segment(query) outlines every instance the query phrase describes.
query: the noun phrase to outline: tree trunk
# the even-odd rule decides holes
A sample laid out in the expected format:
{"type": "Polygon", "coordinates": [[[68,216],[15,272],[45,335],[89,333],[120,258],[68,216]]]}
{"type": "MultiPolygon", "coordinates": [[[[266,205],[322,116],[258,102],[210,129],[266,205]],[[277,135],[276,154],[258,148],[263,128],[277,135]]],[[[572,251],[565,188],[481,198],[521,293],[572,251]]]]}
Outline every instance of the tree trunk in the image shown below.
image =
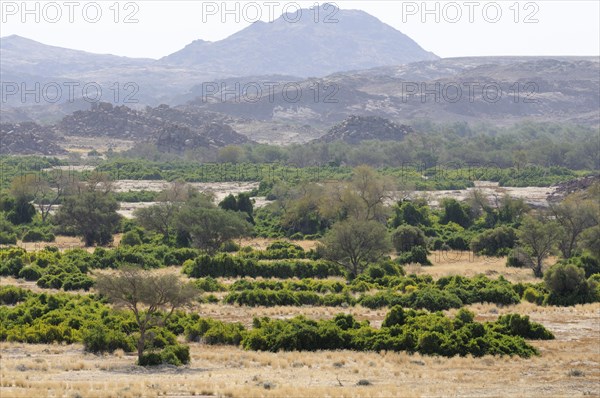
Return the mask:
{"type": "Polygon", "coordinates": [[[543,266],[542,261],[544,260],[540,259],[537,259],[536,263],[533,269],[535,278],[536,277],[541,278],[543,277],[542,266],[543,266]]]}
{"type": "Polygon", "coordinates": [[[138,361],[138,365],[140,365],[142,360],[145,342],[145,332],[140,331],[140,337],[138,341],[137,347],[138,361]]]}

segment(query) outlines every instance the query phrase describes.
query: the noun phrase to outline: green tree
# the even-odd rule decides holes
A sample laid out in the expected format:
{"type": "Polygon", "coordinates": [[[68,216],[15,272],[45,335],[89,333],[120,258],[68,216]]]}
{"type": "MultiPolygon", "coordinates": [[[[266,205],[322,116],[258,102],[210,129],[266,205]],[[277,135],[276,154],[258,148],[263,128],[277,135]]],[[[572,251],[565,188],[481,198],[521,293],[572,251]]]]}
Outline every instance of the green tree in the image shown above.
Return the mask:
{"type": "Polygon", "coordinates": [[[196,247],[207,251],[212,254],[219,249],[223,243],[247,235],[251,232],[252,227],[241,213],[217,208],[210,202],[201,196],[190,200],[181,208],[176,220],[179,231],[189,237],[192,244],[196,247]]]}
{"type": "Polygon", "coordinates": [[[503,223],[512,224],[519,223],[524,216],[527,212],[528,208],[523,199],[519,198],[513,198],[508,195],[504,195],[497,204],[498,210],[498,220],[503,223]]]}
{"type": "Polygon", "coordinates": [[[13,207],[7,214],[7,218],[12,224],[19,225],[31,223],[36,213],[35,208],[26,197],[20,196],[15,199],[13,207]]]}
{"type": "Polygon", "coordinates": [[[238,146],[230,145],[220,149],[218,154],[218,158],[219,162],[224,163],[233,163],[235,164],[241,162],[244,156],[244,152],[242,148],[238,146]]]}
{"type": "Polygon", "coordinates": [[[274,191],[279,195],[278,203],[282,212],[281,226],[285,229],[290,236],[295,233],[310,234],[316,234],[326,229],[332,219],[337,216],[337,208],[333,207],[340,202],[333,203],[331,207],[322,205],[324,201],[332,198],[325,193],[325,188],[317,184],[311,183],[302,183],[295,187],[289,187],[280,183],[274,187],[274,191]],[[332,210],[328,212],[325,210],[332,210]]]}
{"type": "Polygon", "coordinates": [[[443,205],[443,213],[440,222],[443,224],[448,224],[449,222],[453,222],[465,228],[469,227],[471,223],[471,219],[469,213],[468,206],[464,206],[456,200],[448,198],[443,200],[442,207],[443,205]]]}
{"type": "Polygon", "coordinates": [[[95,286],[99,293],[105,296],[118,307],[123,307],[133,312],[139,331],[139,336],[137,343],[138,364],[140,363],[144,353],[146,341],[152,338],[150,329],[157,327],[164,327],[165,322],[170,318],[176,309],[186,306],[194,300],[199,291],[190,283],[182,283],[175,274],[154,274],[134,267],[124,266],[115,274],[102,274],[97,277],[95,286]]]}
{"type": "Polygon", "coordinates": [[[388,213],[385,205],[385,201],[390,198],[392,193],[396,188],[396,186],[390,177],[380,175],[376,170],[366,165],[362,165],[355,168],[352,176],[350,189],[347,193],[347,197],[352,194],[356,195],[356,201],[357,205],[353,211],[356,218],[367,220],[373,220],[382,222],[386,221],[388,213]]]}
{"type": "Polygon", "coordinates": [[[570,258],[577,247],[580,235],[588,228],[598,225],[598,205],[591,200],[585,200],[579,194],[575,194],[568,197],[560,203],[557,204],[551,203],[550,208],[556,220],[562,226],[562,231],[561,238],[557,244],[564,258],[570,258]]]}
{"type": "Polygon", "coordinates": [[[421,200],[414,201],[404,200],[397,203],[394,207],[394,216],[392,220],[392,227],[397,227],[403,224],[406,224],[414,226],[428,226],[432,223],[429,218],[429,213],[427,203],[421,200]]]}
{"type": "Polygon", "coordinates": [[[223,199],[219,204],[219,207],[224,210],[237,211],[241,212],[246,213],[247,219],[250,223],[254,223],[253,214],[253,204],[249,193],[241,193],[237,195],[237,199],[233,194],[230,194],[223,199]]]}
{"type": "Polygon", "coordinates": [[[593,257],[600,260],[600,226],[596,226],[591,228],[586,229],[582,234],[581,239],[581,245],[584,249],[588,250],[593,257]]]}
{"type": "Polygon", "coordinates": [[[181,182],[174,182],[168,188],[161,192],[157,199],[157,203],[149,207],[136,210],[134,214],[139,224],[147,230],[156,232],[162,234],[165,241],[168,241],[171,231],[174,229],[177,215],[186,200],[198,193],[187,185],[181,182]]]}
{"type": "Polygon", "coordinates": [[[238,211],[238,207],[236,198],[233,194],[229,194],[219,203],[219,207],[224,210],[237,211],[238,211]]]}
{"type": "Polygon", "coordinates": [[[391,245],[387,229],[381,224],[375,221],[358,220],[350,217],[349,219],[337,222],[333,226],[321,241],[324,248],[325,257],[345,267],[349,272],[349,277],[352,279],[362,272],[369,262],[375,262],[391,251],[391,245]]]}
{"type": "Polygon", "coordinates": [[[468,196],[466,201],[469,207],[470,211],[470,216],[473,220],[478,218],[484,214],[492,213],[492,209],[486,196],[480,189],[476,189],[469,192],[468,196]]]}
{"type": "Polygon", "coordinates": [[[357,219],[385,222],[389,213],[389,208],[385,206],[385,201],[390,198],[395,189],[395,185],[390,177],[380,175],[376,170],[368,166],[363,165],[354,168],[351,181],[328,184],[320,198],[319,207],[321,213],[325,218],[341,220],[350,217],[357,219]]]}
{"type": "Polygon", "coordinates": [[[254,206],[249,193],[240,193],[237,197],[237,210],[245,213],[249,216],[247,218],[249,222],[254,223],[254,219],[253,215],[254,211],[254,206]]]}
{"type": "Polygon", "coordinates": [[[552,253],[557,243],[561,233],[559,225],[555,221],[541,220],[529,216],[524,218],[523,222],[517,233],[520,245],[529,256],[528,264],[532,269],[536,277],[543,277],[543,260],[552,253]]]}
{"type": "Polygon", "coordinates": [[[513,248],[517,241],[517,237],[516,230],[510,227],[504,225],[497,228],[486,230],[473,238],[471,242],[471,250],[476,253],[491,256],[502,256],[508,254],[509,250],[513,248]]]}
{"type": "Polygon", "coordinates": [[[426,249],[426,238],[422,230],[417,227],[409,225],[402,225],[397,228],[392,234],[392,242],[394,247],[398,253],[409,252],[415,247],[421,247],[426,249]]]}
{"type": "Polygon", "coordinates": [[[5,207],[7,207],[7,219],[13,224],[18,225],[31,223],[36,213],[35,208],[31,202],[34,200],[37,188],[40,184],[39,176],[32,174],[27,174],[14,179],[11,184],[11,190],[12,199],[5,200],[5,207]]]}
{"type": "Polygon", "coordinates": [[[87,247],[95,244],[102,245],[109,244],[112,240],[120,221],[120,217],[117,211],[120,206],[112,194],[110,185],[107,179],[104,183],[95,180],[91,180],[84,184],[79,184],[79,193],[66,196],[55,217],[55,222],[63,228],[71,230],[77,234],[82,236],[87,247]]]}

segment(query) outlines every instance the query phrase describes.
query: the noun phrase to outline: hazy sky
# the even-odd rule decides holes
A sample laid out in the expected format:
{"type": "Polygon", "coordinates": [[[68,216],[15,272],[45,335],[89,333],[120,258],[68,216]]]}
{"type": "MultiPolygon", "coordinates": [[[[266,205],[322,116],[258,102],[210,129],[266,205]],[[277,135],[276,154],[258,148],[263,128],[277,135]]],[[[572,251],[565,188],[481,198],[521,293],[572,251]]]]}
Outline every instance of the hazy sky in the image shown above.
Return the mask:
{"type": "MultiPolygon", "coordinates": [[[[103,0],[94,2],[69,0],[47,1],[25,1],[27,10],[21,5],[25,2],[0,0],[0,36],[18,34],[47,44],[99,53],[109,53],[125,56],[159,58],[179,50],[195,39],[214,41],[222,39],[248,26],[260,14],[265,22],[272,16],[279,17],[286,6],[289,13],[295,12],[297,5],[309,9],[316,1],[176,1],[154,0],[132,1],[103,0]]],[[[600,0],[576,1],[551,0],[541,1],[505,0],[493,2],[489,1],[352,1],[343,0],[331,2],[343,9],[360,9],[369,13],[411,37],[425,49],[443,57],[497,55],[600,55],[600,0]]],[[[322,24],[328,16],[321,14],[309,16],[322,24]]],[[[337,18],[333,14],[329,20],[337,18]]]]}

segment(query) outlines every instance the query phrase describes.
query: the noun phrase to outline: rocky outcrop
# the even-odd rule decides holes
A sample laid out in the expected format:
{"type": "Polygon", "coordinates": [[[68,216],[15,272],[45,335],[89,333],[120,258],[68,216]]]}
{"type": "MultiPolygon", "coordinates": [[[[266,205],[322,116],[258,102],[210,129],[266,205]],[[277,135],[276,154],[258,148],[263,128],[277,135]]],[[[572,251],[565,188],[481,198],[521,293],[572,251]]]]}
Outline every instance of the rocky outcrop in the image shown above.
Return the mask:
{"type": "Polygon", "coordinates": [[[114,106],[108,103],[93,103],[90,110],[82,111],[77,111],[70,115],[64,117],[56,127],[61,132],[66,135],[101,137],[109,137],[127,140],[133,140],[146,139],[150,137],[163,127],[164,123],[159,120],[146,117],[144,113],[124,106],[114,106]]]}
{"type": "Polygon", "coordinates": [[[560,201],[570,194],[586,190],[596,183],[600,183],[600,175],[596,175],[592,176],[589,176],[567,181],[557,184],[551,194],[547,198],[548,202],[558,202],[560,201]]]}
{"type": "Polygon", "coordinates": [[[318,140],[325,142],[342,141],[351,144],[357,144],[366,140],[398,141],[403,139],[406,135],[413,132],[412,127],[405,125],[399,125],[387,119],[379,117],[371,116],[365,117],[352,115],[341,123],[333,127],[322,137],[318,140]]]}
{"type": "Polygon", "coordinates": [[[169,152],[182,152],[187,149],[192,149],[200,147],[220,147],[245,143],[251,141],[246,137],[236,132],[233,128],[222,122],[223,118],[216,114],[202,111],[188,112],[163,105],[155,108],[147,107],[143,112],[123,106],[114,106],[108,103],[101,103],[93,106],[89,111],[78,111],[66,117],[58,124],[57,129],[66,135],[108,137],[141,142],[150,142],[156,144],[159,150],[169,152]]]}
{"type": "Polygon", "coordinates": [[[25,122],[16,124],[8,123],[0,124],[0,154],[47,155],[51,156],[64,154],[67,152],[55,143],[61,139],[53,133],[50,128],[31,122],[25,122]]]}

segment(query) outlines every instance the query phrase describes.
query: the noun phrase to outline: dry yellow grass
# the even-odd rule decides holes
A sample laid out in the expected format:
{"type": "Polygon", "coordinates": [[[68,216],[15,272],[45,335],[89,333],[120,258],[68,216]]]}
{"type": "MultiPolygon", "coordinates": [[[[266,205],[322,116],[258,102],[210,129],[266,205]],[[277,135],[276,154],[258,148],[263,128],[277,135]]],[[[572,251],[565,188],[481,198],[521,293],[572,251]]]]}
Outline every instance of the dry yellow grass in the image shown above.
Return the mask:
{"type": "Polygon", "coordinates": [[[388,309],[370,309],[360,306],[356,306],[345,308],[340,307],[288,306],[260,307],[249,307],[233,305],[211,304],[203,304],[193,309],[203,316],[228,322],[240,322],[247,326],[251,325],[254,317],[269,317],[275,319],[286,319],[301,315],[314,319],[327,319],[332,318],[337,314],[341,312],[351,314],[359,321],[365,320],[369,320],[370,324],[377,327],[381,326],[388,309]]]}
{"type": "MultiPolygon", "coordinates": [[[[407,265],[406,268],[407,273],[424,273],[432,275],[435,280],[445,276],[454,275],[460,275],[472,277],[479,274],[483,274],[491,278],[496,278],[501,275],[512,282],[540,282],[534,276],[532,270],[524,268],[515,268],[506,266],[507,257],[487,257],[474,255],[472,252],[462,251],[433,251],[429,257],[433,265],[431,266],[407,265]]],[[[557,260],[550,258],[547,263],[552,264],[557,260]]]]}
{"type": "MultiPolygon", "coordinates": [[[[29,252],[39,251],[49,246],[56,247],[61,251],[73,249],[84,249],[90,252],[94,251],[96,247],[86,247],[84,241],[78,237],[64,236],[60,235],[56,237],[55,242],[23,242],[19,240],[16,245],[0,245],[0,247],[11,247],[13,246],[22,248],[29,252]]],[[[113,237],[113,242],[107,247],[112,248],[119,246],[122,234],[115,234],[113,237]]]]}
{"type": "MultiPolygon", "coordinates": [[[[600,304],[581,305],[567,308],[541,307],[526,303],[504,309],[488,304],[479,304],[469,307],[477,313],[478,320],[492,320],[502,313],[513,312],[529,314],[533,320],[541,322],[556,334],[556,340],[531,342],[541,351],[542,356],[529,359],[503,357],[463,358],[445,358],[387,352],[371,353],[340,351],[264,353],[247,351],[234,347],[207,346],[200,344],[191,344],[192,363],[179,369],[167,366],[154,369],[144,369],[133,365],[135,358],[120,351],[110,355],[98,356],[84,353],[80,345],[32,345],[2,343],[0,394],[1,398],[36,397],[151,397],[168,396],[285,397],[443,397],[450,396],[473,397],[553,397],[600,396],[600,304]],[[357,386],[358,380],[368,380],[372,386],[357,386]]],[[[248,319],[257,313],[273,316],[285,309],[273,308],[265,309],[231,308],[237,311],[246,310],[248,319]]],[[[383,311],[361,316],[380,321],[384,315],[383,311]]],[[[318,312],[313,314],[307,309],[299,309],[315,316],[324,316],[330,309],[313,309],[318,312]]],[[[352,307],[351,312],[359,314],[361,309],[352,307]]],[[[220,308],[226,318],[229,308],[220,308]]]]}
{"type": "Polygon", "coordinates": [[[287,241],[292,243],[301,247],[305,250],[315,249],[319,241],[313,240],[293,240],[285,239],[263,238],[253,238],[249,239],[247,238],[236,241],[242,247],[246,246],[250,246],[257,250],[264,250],[271,244],[276,241],[287,241]]]}

